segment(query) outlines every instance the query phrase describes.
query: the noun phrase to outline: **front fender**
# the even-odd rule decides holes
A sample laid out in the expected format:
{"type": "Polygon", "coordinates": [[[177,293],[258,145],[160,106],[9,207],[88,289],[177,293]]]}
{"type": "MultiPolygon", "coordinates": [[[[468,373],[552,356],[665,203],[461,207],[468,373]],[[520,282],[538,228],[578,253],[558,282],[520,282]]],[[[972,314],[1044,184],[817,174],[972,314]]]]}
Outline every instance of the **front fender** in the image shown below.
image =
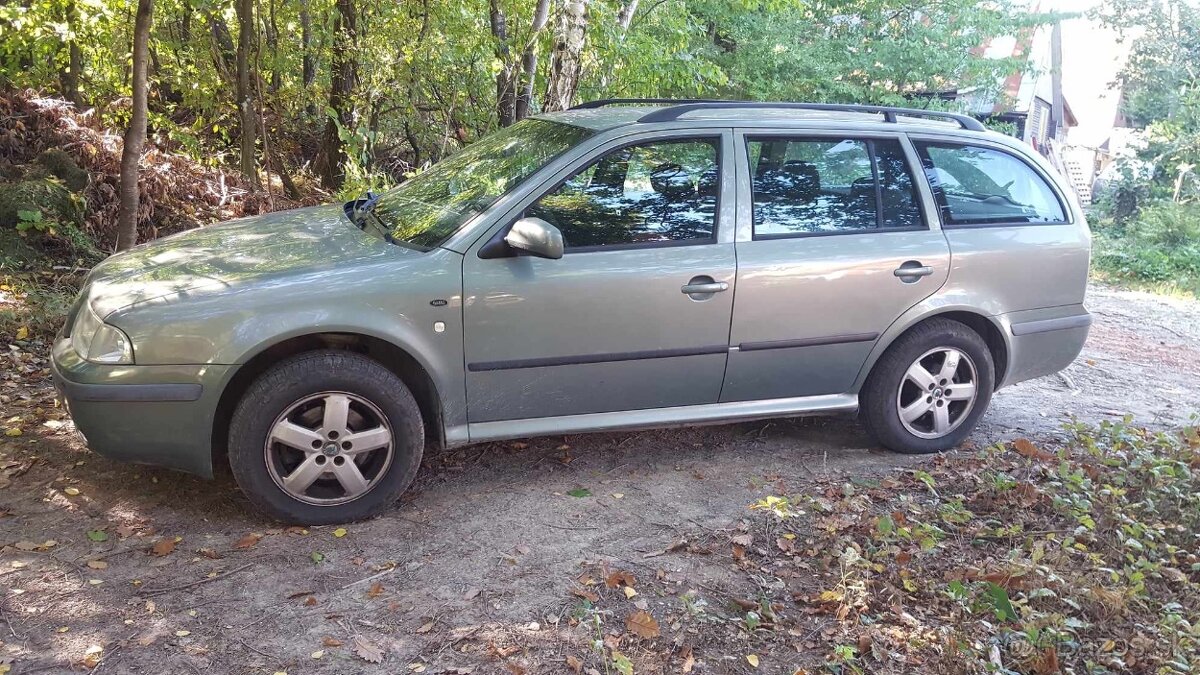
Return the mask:
{"type": "Polygon", "coordinates": [[[448,426],[460,415],[465,420],[462,312],[461,255],[439,248],[399,264],[393,262],[328,270],[218,291],[190,293],[134,305],[110,315],[107,321],[128,333],[134,346],[135,362],[142,364],[243,365],[274,345],[296,337],[322,333],[350,333],[377,338],[405,351],[425,369],[436,387],[448,426]]]}

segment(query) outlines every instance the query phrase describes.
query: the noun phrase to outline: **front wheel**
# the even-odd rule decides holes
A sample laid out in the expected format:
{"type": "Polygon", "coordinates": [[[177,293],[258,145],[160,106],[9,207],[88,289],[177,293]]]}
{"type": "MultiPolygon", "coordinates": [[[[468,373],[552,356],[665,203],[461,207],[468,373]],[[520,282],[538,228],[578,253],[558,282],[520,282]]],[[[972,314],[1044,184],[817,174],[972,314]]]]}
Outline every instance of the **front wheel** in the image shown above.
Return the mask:
{"type": "Polygon", "coordinates": [[[914,454],[938,452],[955,447],[969,435],[988,406],[994,386],[994,364],[989,350],[982,337],[966,325],[947,319],[932,319],[918,326],[897,340],[882,356],[861,391],[861,416],[869,433],[884,446],[899,452],[914,454]]]}
{"type": "Polygon", "coordinates": [[[423,426],[418,405],[401,379],[381,365],[361,355],[343,351],[322,351],[303,354],[278,364],[259,377],[244,394],[231,419],[229,438],[230,462],[236,481],[252,502],[271,517],[290,523],[314,525],[348,522],[375,515],[394,502],[411,483],[420,465],[424,441],[423,426]]]}

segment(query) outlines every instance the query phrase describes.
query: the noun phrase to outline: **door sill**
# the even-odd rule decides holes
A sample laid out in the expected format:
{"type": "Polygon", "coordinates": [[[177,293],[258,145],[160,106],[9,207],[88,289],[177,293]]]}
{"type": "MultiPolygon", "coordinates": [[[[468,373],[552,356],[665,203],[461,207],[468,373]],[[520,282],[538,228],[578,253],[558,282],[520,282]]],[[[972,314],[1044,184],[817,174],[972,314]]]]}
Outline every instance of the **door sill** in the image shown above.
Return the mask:
{"type": "Polygon", "coordinates": [[[858,396],[853,394],[837,394],[695,405],[650,409],[473,423],[467,424],[467,439],[458,427],[456,434],[447,429],[447,440],[454,439],[472,443],[548,435],[657,428],[743,421],[783,417],[825,414],[852,413],[858,410],[858,396]]]}

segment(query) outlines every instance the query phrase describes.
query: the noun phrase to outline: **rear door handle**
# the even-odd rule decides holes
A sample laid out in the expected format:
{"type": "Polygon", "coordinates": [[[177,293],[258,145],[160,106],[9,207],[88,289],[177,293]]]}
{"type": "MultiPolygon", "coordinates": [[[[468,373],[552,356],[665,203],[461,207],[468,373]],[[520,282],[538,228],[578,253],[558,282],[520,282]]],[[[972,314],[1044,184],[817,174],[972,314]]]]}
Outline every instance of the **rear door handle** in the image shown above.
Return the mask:
{"type": "Polygon", "coordinates": [[[708,294],[725,291],[730,287],[727,282],[720,282],[712,281],[710,282],[690,283],[682,286],[681,290],[683,294],[708,294]]]}

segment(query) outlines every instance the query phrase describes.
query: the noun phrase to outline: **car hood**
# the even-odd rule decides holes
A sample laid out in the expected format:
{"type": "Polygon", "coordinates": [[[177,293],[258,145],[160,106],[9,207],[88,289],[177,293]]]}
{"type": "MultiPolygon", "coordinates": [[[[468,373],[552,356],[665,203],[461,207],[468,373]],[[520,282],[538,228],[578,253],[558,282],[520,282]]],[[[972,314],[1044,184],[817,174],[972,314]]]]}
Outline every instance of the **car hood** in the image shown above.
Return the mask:
{"type": "Polygon", "coordinates": [[[90,273],[86,282],[92,307],[102,316],[130,305],[189,291],[230,289],[271,278],[415,255],[419,252],[385,242],[358,229],[348,220],[339,205],[329,205],[273,213],[200,228],[152,241],[106,259],[90,273]]]}

